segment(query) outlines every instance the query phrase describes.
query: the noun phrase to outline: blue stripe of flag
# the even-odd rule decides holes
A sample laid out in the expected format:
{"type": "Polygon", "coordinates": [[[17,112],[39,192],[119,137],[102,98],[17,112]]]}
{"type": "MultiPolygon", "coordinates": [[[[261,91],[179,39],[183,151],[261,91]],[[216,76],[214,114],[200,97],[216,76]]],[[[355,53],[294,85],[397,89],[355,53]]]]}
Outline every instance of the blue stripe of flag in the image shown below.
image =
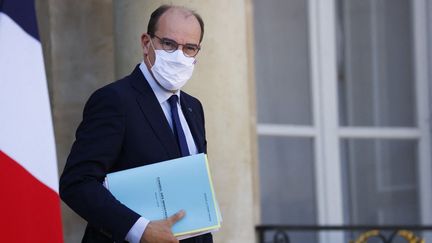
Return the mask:
{"type": "Polygon", "coordinates": [[[35,8],[35,0],[0,0],[0,11],[7,15],[12,19],[25,31],[39,41],[39,37],[37,23],[35,8]]]}

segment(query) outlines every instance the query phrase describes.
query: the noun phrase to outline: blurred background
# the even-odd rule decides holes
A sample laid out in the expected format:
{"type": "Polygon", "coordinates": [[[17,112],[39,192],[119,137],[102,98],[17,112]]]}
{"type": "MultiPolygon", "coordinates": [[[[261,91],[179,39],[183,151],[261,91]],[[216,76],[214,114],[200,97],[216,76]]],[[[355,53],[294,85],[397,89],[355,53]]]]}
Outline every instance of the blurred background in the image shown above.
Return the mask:
{"type": "MultiPolygon", "coordinates": [[[[205,34],[195,73],[185,90],[201,100],[205,109],[209,158],[218,198],[224,220],[222,229],[215,236],[215,242],[285,242],[287,236],[293,242],[338,243],[355,239],[369,227],[357,228],[353,226],[411,226],[417,236],[432,240],[426,229],[432,225],[431,101],[432,71],[432,0],[175,0],[169,1],[147,0],[101,0],[73,1],[37,0],[37,8],[40,34],[43,47],[53,113],[59,169],[61,174],[74,137],[74,133],[81,119],[84,104],[94,90],[130,73],[142,59],[140,37],[146,30],[150,13],[162,3],[183,5],[197,11],[205,21],[205,34]],[[320,226],[342,226],[340,230],[328,231],[320,226]]],[[[67,207],[62,205],[65,242],[80,242],[86,222],[67,207]]],[[[406,242],[396,238],[393,242],[406,242]]]]}

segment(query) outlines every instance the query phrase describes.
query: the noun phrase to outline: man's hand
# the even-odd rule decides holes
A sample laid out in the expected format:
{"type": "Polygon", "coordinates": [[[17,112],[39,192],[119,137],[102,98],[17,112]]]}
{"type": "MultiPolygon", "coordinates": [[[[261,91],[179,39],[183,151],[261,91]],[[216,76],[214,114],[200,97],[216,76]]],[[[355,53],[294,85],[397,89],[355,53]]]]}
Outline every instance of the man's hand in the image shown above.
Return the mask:
{"type": "Polygon", "coordinates": [[[185,213],[183,209],[165,220],[151,221],[147,226],[141,238],[140,243],[177,243],[179,242],[174,236],[171,231],[171,227],[177,222],[184,217],[185,213]]]}

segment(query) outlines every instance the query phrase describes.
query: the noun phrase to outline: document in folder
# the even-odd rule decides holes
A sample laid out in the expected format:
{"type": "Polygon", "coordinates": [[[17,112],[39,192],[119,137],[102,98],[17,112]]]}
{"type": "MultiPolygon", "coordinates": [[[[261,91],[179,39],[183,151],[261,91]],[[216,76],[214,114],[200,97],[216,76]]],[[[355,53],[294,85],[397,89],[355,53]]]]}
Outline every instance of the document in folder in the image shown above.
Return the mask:
{"type": "Polygon", "coordinates": [[[117,200],[144,217],[150,220],[157,220],[164,219],[183,209],[186,213],[184,218],[171,227],[174,235],[180,239],[184,239],[190,236],[199,235],[208,232],[214,231],[220,229],[220,213],[217,205],[211,178],[207,157],[205,154],[198,154],[189,156],[116,172],[108,174],[105,181],[105,185],[117,200]]]}

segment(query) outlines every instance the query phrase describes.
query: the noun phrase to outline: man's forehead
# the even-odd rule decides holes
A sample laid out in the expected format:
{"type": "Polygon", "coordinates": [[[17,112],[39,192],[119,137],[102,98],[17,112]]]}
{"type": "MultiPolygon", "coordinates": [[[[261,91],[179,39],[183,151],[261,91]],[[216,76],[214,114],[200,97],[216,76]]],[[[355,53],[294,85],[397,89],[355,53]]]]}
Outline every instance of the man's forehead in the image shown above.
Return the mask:
{"type": "Polygon", "coordinates": [[[192,43],[199,43],[200,39],[201,29],[199,22],[192,12],[187,9],[174,7],[174,8],[169,9],[163,14],[161,16],[157,24],[156,31],[158,33],[168,35],[163,37],[179,38],[181,39],[176,41],[184,42],[186,41],[192,43]]]}
{"type": "Polygon", "coordinates": [[[160,22],[163,20],[167,20],[169,21],[171,20],[178,19],[188,21],[195,22],[199,25],[198,21],[191,11],[185,8],[181,7],[173,7],[169,9],[166,12],[161,15],[159,23],[160,22]]]}
{"type": "Polygon", "coordinates": [[[185,17],[193,15],[191,11],[188,9],[184,7],[174,6],[168,9],[167,10],[163,15],[166,14],[177,14],[185,16],[185,17]]]}
{"type": "Polygon", "coordinates": [[[199,23],[197,19],[191,11],[187,9],[179,7],[174,7],[169,9],[164,13],[163,13],[159,19],[158,24],[158,25],[163,24],[181,21],[182,22],[186,22],[192,25],[196,23],[199,27],[199,23]]]}

